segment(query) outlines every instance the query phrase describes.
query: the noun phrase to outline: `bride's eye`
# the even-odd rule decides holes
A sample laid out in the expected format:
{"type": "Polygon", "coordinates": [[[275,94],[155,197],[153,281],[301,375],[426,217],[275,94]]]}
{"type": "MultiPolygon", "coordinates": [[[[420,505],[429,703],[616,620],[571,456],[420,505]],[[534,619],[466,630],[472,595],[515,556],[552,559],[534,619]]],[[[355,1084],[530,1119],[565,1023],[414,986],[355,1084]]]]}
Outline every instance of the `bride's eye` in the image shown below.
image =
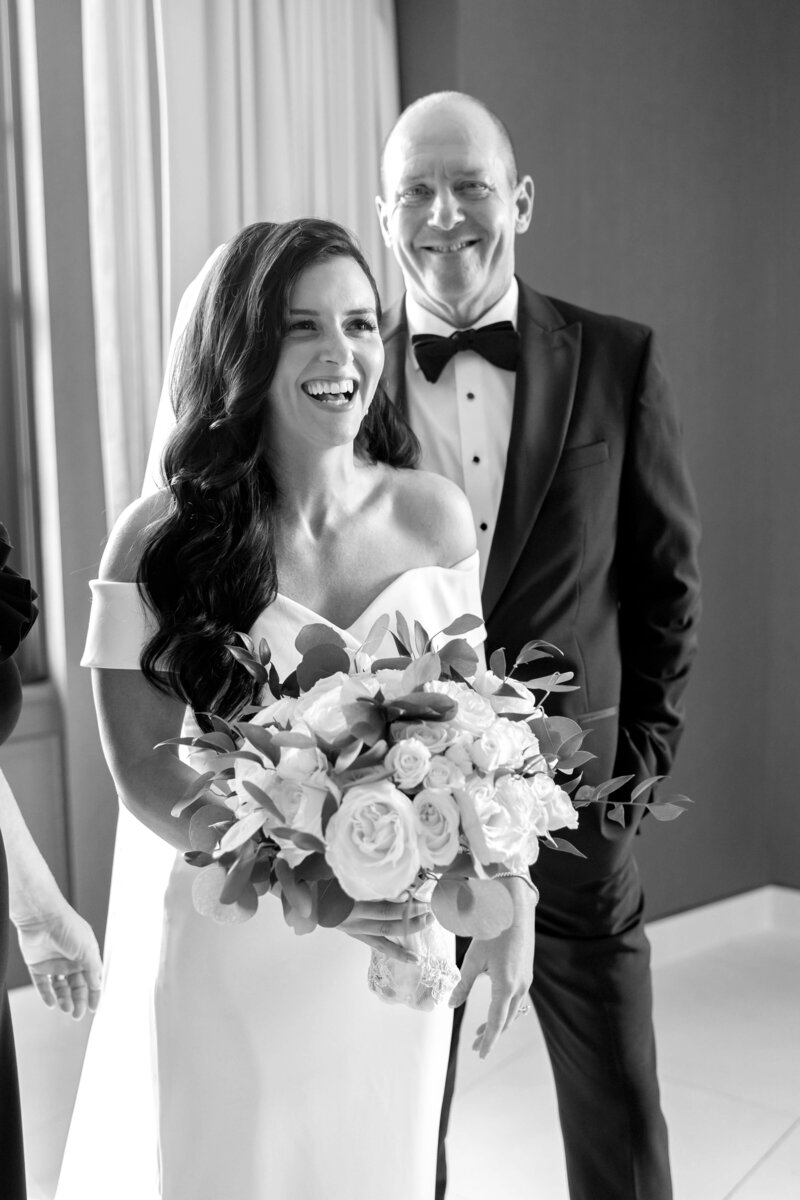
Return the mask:
{"type": "Polygon", "coordinates": [[[294,332],[300,332],[313,331],[314,327],[313,321],[307,318],[294,320],[288,323],[285,329],[285,335],[294,332]]]}

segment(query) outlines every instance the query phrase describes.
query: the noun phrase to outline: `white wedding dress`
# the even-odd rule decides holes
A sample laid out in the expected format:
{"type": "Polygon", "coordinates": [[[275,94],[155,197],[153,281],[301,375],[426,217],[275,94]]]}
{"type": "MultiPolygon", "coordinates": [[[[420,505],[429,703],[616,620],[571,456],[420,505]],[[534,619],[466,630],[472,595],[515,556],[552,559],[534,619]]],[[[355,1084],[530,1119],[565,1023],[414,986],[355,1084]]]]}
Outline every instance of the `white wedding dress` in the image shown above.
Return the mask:
{"type": "MultiPolygon", "coordinates": [[[[445,1005],[427,1013],[384,1003],[366,988],[369,948],[335,929],[298,937],[284,922],[279,902],[267,895],[249,923],[223,926],[194,912],[189,889],[197,871],[121,806],[115,852],[105,950],[105,987],[92,1028],[55,1200],[428,1200],[434,1193],[437,1134],[451,1028],[451,1012],[445,1005]]],[[[399,610],[435,633],[463,612],[481,613],[477,554],[451,568],[421,567],[400,574],[342,634],[353,648],[361,643],[380,613],[399,610]]],[[[134,584],[96,582],[84,665],[136,669],[148,619],[134,584]]],[[[257,620],[251,635],[268,639],[281,678],[296,665],[295,638],[300,627],[322,618],[281,595],[257,620]]]]}

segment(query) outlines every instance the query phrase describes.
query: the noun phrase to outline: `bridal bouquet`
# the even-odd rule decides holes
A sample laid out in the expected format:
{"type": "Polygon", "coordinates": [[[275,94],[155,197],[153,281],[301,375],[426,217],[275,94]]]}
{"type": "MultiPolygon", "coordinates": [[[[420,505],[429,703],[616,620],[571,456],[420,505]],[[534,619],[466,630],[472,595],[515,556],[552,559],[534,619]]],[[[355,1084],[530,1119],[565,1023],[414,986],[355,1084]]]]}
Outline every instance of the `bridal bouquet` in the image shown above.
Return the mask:
{"type": "MultiPolygon", "coordinates": [[[[173,809],[174,816],[202,797],[215,797],[192,814],[187,862],[199,869],[192,890],[196,910],[224,922],[250,919],[267,890],[279,895],[286,921],[299,935],[343,922],[356,901],[427,899],[439,924],[402,939],[416,953],[420,963],[402,963],[373,951],[368,976],[369,986],[384,998],[426,1008],[448,995],[458,978],[439,925],[459,935],[491,939],[511,924],[514,904],[498,876],[518,875],[526,879],[541,845],[581,853],[553,832],[577,827],[580,806],[602,799],[632,777],[620,777],[595,788],[580,786],[580,767],[593,756],[581,747],[586,733],[571,719],[544,714],[543,703],[549,693],[570,689],[571,673],[556,673],[522,683],[512,678],[517,667],[559,651],[543,642],[528,642],[509,671],[502,651],[495,651],[486,670],[463,635],[482,625],[478,616],[463,615],[434,637],[396,613],[396,657],[374,657],[389,631],[389,616],[381,617],[359,649],[350,650],[336,630],[322,624],[306,625],[295,639],[301,662],[288,678],[279,681],[266,641],[257,646],[245,634],[231,652],[261,685],[261,703],[231,722],[210,714],[212,731],[168,743],[188,744],[210,764],[173,809]]],[[[662,819],[679,815],[684,797],[649,803],[662,819]]],[[[656,780],[642,782],[626,803],[635,802],[656,780]]]]}

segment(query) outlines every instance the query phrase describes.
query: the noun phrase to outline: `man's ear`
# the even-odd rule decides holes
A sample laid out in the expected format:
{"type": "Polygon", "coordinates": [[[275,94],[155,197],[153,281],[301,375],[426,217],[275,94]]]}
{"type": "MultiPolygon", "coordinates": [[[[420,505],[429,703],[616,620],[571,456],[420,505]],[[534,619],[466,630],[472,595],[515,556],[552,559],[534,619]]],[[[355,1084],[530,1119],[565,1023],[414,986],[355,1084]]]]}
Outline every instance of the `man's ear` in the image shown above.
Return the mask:
{"type": "Polygon", "coordinates": [[[518,234],[526,232],[531,223],[534,203],[534,184],[532,178],[528,174],[518,182],[515,198],[516,215],[515,222],[515,230],[518,234]]]}
{"type": "Polygon", "coordinates": [[[388,248],[392,248],[392,237],[389,228],[389,224],[390,212],[388,203],[378,194],[375,198],[375,204],[382,235],[384,243],[388,248]]]}

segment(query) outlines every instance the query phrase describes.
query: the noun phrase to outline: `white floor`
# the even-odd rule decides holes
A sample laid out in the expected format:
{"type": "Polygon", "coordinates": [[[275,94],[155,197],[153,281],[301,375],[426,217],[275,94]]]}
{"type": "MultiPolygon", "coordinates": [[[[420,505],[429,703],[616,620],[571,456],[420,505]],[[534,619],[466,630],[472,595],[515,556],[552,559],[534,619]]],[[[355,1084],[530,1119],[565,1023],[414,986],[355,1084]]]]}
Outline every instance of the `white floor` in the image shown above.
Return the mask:
{"type": "MultiPolygon", "coordinates": [[[[771,888],[652,925],[657,1030],[663,1102],[670,1130],[676,1200],[798,1200],[800,1196],[800,893],[771,888]]],[[[502,1195],[531,1200],[568,1200],[550,1069],[533,1015],[518,1020],[491,1058],[482,1064],[469,1050],[469,1028],[465,1028],[459,1087],[454,1104],[450,1140],[451,1184],[447,1200],[484,1200],[502,1195]]],[[[52,1200],[88,1028],[88,1022],[75,1023],[45,1009],[30,987],[11,993],[20,1072],[31,1200],[52,1200]]],[[[486,996],[477,994],[466,1025],[477,1025],[486,996]]]]}

